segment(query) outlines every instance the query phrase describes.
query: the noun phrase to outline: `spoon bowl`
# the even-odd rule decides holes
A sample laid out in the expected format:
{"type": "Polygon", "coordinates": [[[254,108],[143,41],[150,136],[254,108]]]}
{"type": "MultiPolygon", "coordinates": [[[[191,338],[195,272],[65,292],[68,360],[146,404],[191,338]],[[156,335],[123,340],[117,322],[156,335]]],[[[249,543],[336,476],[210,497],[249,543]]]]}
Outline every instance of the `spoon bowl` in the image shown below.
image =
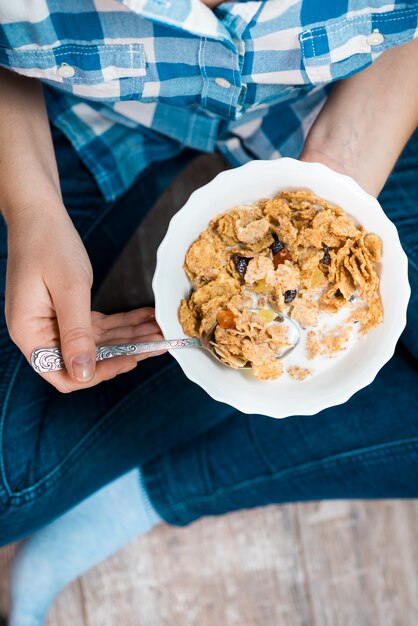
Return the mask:
{"type": "MultiPolygon", "coordinates": [[[[284,314],[281,313],[277,315],[282,319],[279,321],[274,320],[266,326],[270,327],[273,325],[281,325],[285,324],[289,330],[290,346],[277,353],[276,358],[280,360],[286,358],[296,347],[299,343],[301,336],[299,326],[296,322],[284,314]]],[[[251,365],[237,365],[236,368],[223,361],[216,351],[216,343],[214,340],[215,332],[218,322],[216,322],[207,333],[203,334],[200,341],[202,347],[210,351],[215,358],[221,363],[226,366],[234,369],[247,370],[251,369],[251,365]]],[[[249,309],[253,312],[258,312],[260,309],[249,309]]]]}

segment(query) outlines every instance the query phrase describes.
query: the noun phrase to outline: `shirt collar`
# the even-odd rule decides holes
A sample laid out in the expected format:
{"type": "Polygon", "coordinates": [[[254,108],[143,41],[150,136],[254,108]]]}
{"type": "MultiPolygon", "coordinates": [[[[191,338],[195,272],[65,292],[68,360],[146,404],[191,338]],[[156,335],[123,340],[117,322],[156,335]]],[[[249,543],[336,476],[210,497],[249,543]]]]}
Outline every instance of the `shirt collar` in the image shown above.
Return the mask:
{"type": "Polygon", "coordinates": [[[231,42],[231,37],[228,31],[212,10],[207,7],[199,0],[116,0],[133,12],[153,21],[174,27],[196,35],[218,39],[225,41],[231,42]]]}

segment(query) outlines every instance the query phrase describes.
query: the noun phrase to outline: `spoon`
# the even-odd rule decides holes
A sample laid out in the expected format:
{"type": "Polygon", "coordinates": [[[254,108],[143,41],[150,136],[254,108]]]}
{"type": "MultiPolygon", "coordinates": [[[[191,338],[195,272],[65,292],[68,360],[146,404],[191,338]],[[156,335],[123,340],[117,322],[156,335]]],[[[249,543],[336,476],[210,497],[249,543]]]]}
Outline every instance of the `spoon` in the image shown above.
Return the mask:
{"type": "MultiPolygon", "coordinates": [[[[213,339],[217,322],[213,327],[199,339],[195,338],[187,338],[117,345],[99,346],[96,347],[96,361],[100,361],[118,356],[135,355],[163,350],[168,350],[182,348],[203,348],[208,350],[219,362],[229,367],[216,353],[211,343],[213,339]]],[[[40,373],[44,373],[66,369],[60,348],[52,347],[50,348],[38,348],[33,351],[31,355],[31,364],[34,370],[40,373]]],[[[282,359],[289,355],[299,343],[300,337],[299,327],[293,320],[282,314],[283,322],[271,322],[269,325],[289,322],[295,338],[291,346],[281,353],[277,354],[277,359],[282,359]]],[[[249,369],[249,366],[243,366],[238,369],[249,369]]]]}

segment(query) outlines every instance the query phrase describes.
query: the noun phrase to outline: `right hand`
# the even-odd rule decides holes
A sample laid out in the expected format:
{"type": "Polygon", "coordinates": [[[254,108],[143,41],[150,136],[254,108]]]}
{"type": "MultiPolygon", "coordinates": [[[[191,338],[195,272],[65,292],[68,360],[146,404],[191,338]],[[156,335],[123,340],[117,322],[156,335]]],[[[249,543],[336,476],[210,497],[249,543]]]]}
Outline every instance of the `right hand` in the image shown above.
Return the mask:
{"type": "Polygon", "coordinates": [[[38,347],[61,347],[66,369],[40,375],[60,391],[66,393],[79,389],[90,387],[134,368],[140,358],[133,356],[116,357],[95,364],[95,343],[111,344],[161,340],[162,336],[153,316],[153,309],[139,309],[126,313],[107,315],[91,311],[91,290],[93,275],[91,264],[84,246],[64,207],[56,207],[56,211],[33,211],[22,220],[17,217],[8,224],[8,255],[6,279],[5,308],[6,320],[10,336],[29,362],[32,351],[38,347]]]}

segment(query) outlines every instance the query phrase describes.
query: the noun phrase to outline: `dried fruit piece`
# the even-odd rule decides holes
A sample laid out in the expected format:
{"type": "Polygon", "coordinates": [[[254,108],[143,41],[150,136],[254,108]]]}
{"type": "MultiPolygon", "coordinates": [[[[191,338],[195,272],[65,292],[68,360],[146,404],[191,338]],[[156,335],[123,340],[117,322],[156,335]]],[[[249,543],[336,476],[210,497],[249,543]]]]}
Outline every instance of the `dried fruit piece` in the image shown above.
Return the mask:
{"type": "Polygon", "coordinates": [[[326,278],[323,273],[319,268],[318,268],[314,270],[314,271],[311,278],[310,286],[313,290],[319,287],[323,287],[325,286],[327,282],[326,278]]]}
{"type": "Polygon", "coordinates": [[[276,314],[273,310],[269,309],[264,309],[259,311],[258,310],[258,315],[262,320],[266,324],[271,322],[275,319],[276,315],[276,314]]]}
{"type": "Polygon", "coordinates": [[[325,265],[330,265],[331,263],[331,258],[329,252],[329,248],[327,245],[323,245],[322,248],[324,252],[324,255],[320,262],[325,265]]]}
{"type": "Polygon", "coordinates": [[[233,254],[232,257],[233,262],[237,271],[240,276],[244,277],[247,269],[248,264],[250,260],[249,258],[244,257],[240,256],[237,254],[233,254]]]}
{"type": "Polygon", "coordinates": [[[254,292],[259,293],[266,293],[268,289],[266,282],[264,279],[260,279],[262,280],[257,281],[254,286],[253,288],[254,292]]]}
{"type": "Polygon", "coordinates": [[[271,250],[273,255],[274,256],[280,252],[282,251],[285,246],[285,244],[279,239],[275,233],[273,233],[274,242],[270,247],[271,250]]]}
{"type": "Polygon", "coordinates": [[[231,311],[227,310],[220,310],[217,316],[217,320],[220,327],[224,329],[233,329],[236,327],[235,322],[235,317],[233,313],[231,311]]]}
{"type": "Polygon", "coordinates": [[[292,257],[288,249],[282,249],[282,250],[273,256],[273,263],[275,270],[281,264],[282,264],[287,260],[291,261],[292,257]]]}
{"type": "Polygon", "coordinates": [[[284,294],[284,302],[287,304],[293,301],[295,298],[297,294],[297,290],[286,290],[284,294]]]}

